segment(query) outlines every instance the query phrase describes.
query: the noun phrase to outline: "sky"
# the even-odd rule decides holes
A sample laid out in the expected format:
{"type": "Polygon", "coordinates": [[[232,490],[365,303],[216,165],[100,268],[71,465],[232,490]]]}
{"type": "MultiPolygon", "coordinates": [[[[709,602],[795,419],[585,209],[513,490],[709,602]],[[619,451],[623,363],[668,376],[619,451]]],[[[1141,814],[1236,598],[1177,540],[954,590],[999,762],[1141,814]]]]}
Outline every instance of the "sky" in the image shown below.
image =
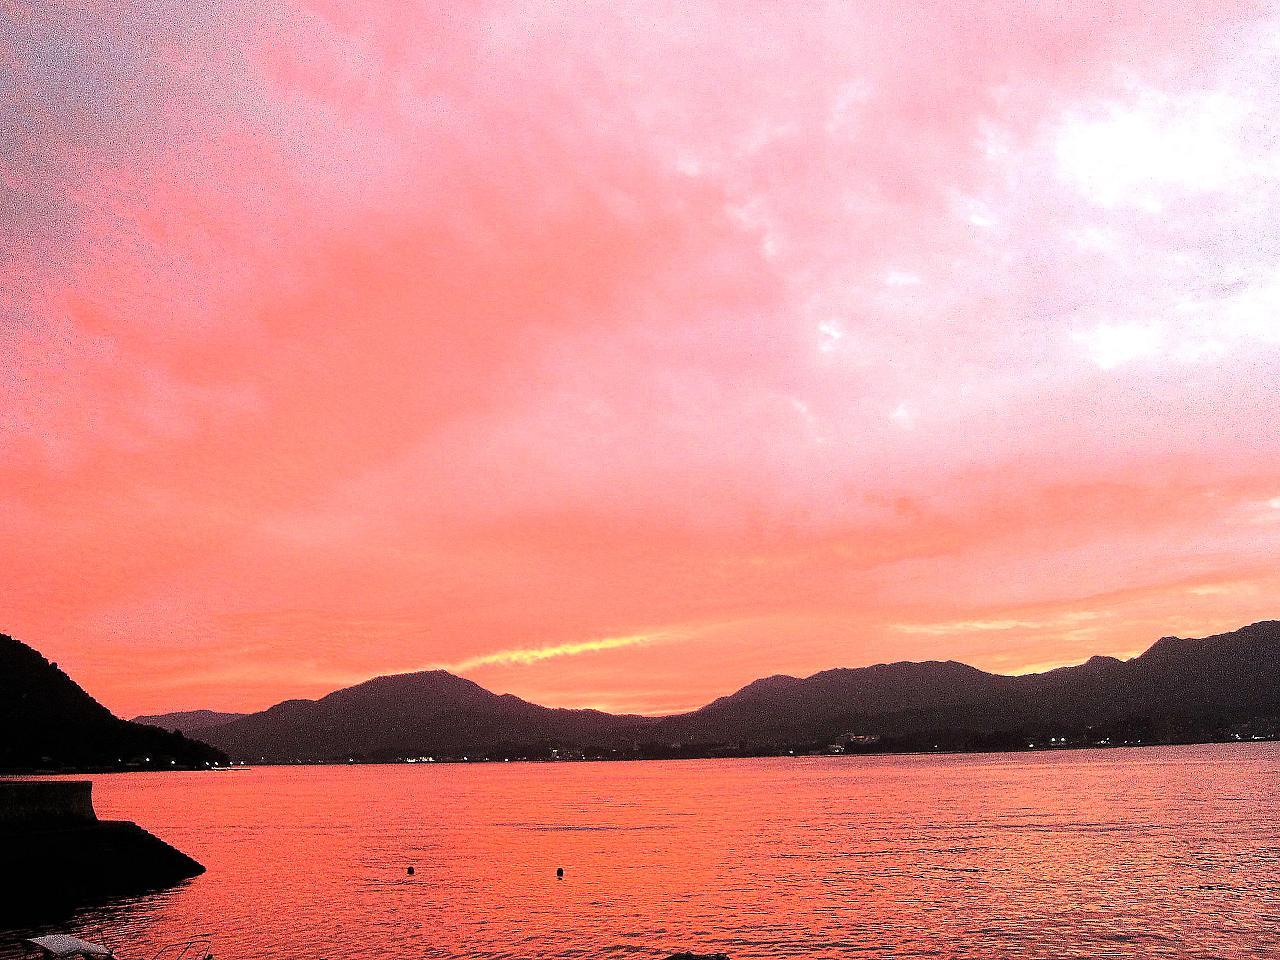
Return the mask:
{"type": "Polygon", "coordinates": [[[122,716],[189,708],[253,710],[394,672],[441,667],[540,703],[653,713],[690,709],[762,676],[899,660],[956,659],[998,672],[1030,672],[1105,654],[1131,657],[1162,635],[1200,636],[1280,616],[1280,127],[1280,6],[1219,0],[843,4],[206,2],[0,2],[0,629],[32,644],[122,716]]]}

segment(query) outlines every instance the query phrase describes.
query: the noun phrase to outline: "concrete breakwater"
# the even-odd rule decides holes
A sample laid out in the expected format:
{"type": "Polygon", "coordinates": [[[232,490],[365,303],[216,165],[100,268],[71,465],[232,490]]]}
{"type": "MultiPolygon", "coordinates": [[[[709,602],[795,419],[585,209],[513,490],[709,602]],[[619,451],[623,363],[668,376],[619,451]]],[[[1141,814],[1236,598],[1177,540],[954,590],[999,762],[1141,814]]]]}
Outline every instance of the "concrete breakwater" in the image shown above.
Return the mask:
{"type": "Polygon", "coordinates": [[[92,784],[88,781],[56,781],[0,780],[0,883],[16,893],[0,899],[0,915],[14,919],[47,915],[102,898],[138,893],[175,884],[205,872],[201,864],[130,821],[99,821],[92,805],[92,784]]]}
{"type": "Polygon", "coordinates": [[[20,829],[32,825],[46,826],[50,824],[96,822],[96,815],[92,803],[92,783],[88,781],[0,781],[0,832],[9,828],[20,829]]]}

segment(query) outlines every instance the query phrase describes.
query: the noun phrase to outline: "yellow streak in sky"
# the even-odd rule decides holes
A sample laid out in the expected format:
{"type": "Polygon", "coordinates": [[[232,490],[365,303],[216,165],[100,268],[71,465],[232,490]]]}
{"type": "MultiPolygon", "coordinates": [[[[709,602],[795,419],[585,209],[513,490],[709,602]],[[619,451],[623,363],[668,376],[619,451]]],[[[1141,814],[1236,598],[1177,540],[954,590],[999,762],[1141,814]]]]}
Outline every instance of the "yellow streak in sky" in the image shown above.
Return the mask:
{"type": "Polygon", "coordinates": [[[671,632],[653,633],[601,638],[541,647],[504,650],[469,658],[442,667],[452,672],[462,672],[479,667],[498,665],[528,665],[548,659],[650,644],[679,638],[682,634],[671,632]]]}
{"type": "Polygon", "coordinates": [[[1018,629],[1030,630],[1059,629],[1100,619],[1102,615],[1092,611],[1077,611],[1042,620],[1022,619],[987,619],[921,624],[895,624],[890,627],[901,634],[936,636],[961,633],[1008,631],[1018,629]]]}

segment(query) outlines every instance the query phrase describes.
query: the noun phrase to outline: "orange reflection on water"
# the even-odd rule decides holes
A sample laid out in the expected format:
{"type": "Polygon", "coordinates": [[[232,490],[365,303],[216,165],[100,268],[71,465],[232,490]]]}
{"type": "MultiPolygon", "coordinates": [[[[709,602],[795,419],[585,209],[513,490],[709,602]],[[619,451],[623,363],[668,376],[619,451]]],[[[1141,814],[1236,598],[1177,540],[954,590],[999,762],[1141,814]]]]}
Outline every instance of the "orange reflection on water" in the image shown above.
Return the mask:
{"type": "Polygon", "coordinates": [[[490,957],[659,956],[681,949],[728,952],[732,957],[1260,957],[1275,956],[1280,836],[1271,813],[1278,751],[1274,744],[999,756],[840,758],[790,760],[262,768],[230,773],[98,777],[95,789],[100,816],[134,819],[206,863],[209,873],[182,887],[84,913],[71,925],[90,932],[102,925],[126,958],[150,955],[144,947],[193,933],[212,933],[220,958],[490,957]]]}

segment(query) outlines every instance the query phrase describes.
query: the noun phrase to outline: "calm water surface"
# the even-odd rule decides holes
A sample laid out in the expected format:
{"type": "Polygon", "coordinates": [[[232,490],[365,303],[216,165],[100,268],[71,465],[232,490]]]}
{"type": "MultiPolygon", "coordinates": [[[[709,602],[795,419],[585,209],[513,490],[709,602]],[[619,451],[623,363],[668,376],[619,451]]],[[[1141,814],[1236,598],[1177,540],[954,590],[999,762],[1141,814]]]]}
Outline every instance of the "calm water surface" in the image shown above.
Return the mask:
{"type": "MultiPolygon", "coordinates": [[[[150,957],[147,947],[191,933],[212,932],[218,958],[427,958],[649,957],[681,949],[728,952],[732,957],[1152,957],[1235,958],[1280,956],[1280,833],[1276,819],[1278,744],[1051,754],[676,762],[263,768],[230,773],[117,775],[95,778],[99,816],[132,819],[204,862],[209,873],[181,887],[82,913],[63,928],[105,934],[129,958],[150,957]]],[[[0,931],[0,955],[6,955],[18,931],[0,931]]]]}

